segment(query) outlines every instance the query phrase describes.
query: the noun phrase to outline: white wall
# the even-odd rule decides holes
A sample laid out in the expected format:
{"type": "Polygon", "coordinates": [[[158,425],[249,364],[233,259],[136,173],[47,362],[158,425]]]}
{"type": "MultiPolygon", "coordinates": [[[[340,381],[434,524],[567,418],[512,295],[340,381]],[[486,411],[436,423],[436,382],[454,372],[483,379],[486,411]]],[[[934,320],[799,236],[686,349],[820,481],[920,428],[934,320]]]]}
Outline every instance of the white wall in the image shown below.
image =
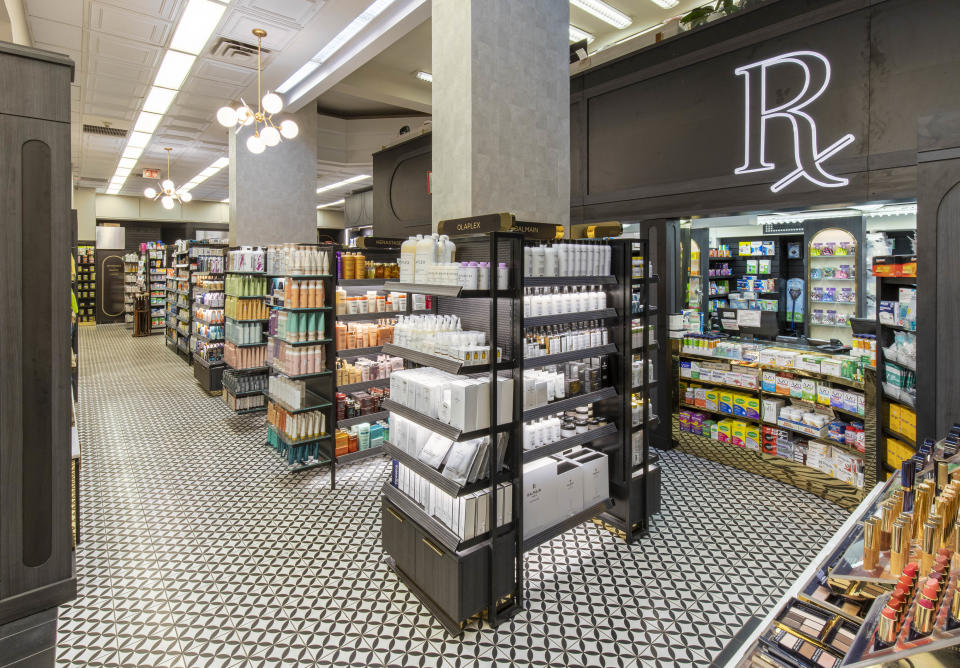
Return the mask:
{"type": "Polygon", "coordinates": [[[172,210],[165,210],[161,204],[142,197],[97,194],[95,207],[96,219],[103,220],[130,220],[229,223],[229,204],[217,202],[195,201],[182,205],[176,204],[172,210]]]}
{"type": "Polygon", "coordinates": [[[344,212],[333,210],[325,210],[317,209],[317,228],[340,229],[344,229],[345,225],[344,216],[344,212]]]}
{"type": "Polygon", "coordinates": [[[407,124],[413,132],[419,129],[427,117],[408,117],[377,119],[341,119],[320,114],[317,118],[317,159],[322,162],[329,162],[347,165],[366,165],[372,163],[372,154],[395,139],[400,128],[407,124]]]}
{"type": "Polygon", "coordinates": [[[96,240],[96,193],[95,189],[89,188],[76,188],[74,192],[73,204],[77,212],[78,240],[96,240]]]}

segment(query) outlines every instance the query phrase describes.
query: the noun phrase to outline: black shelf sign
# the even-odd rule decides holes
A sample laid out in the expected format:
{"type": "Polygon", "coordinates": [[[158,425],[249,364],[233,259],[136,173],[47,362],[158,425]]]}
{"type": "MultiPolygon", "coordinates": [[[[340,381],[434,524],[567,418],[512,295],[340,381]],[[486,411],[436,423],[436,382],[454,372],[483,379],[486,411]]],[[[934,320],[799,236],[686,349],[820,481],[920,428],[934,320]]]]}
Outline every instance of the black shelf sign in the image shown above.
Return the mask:
{"type": "Polygon", "coordinates": [[[793,221],[771,222],[762,224],[763,234],[778,234],[782,235],[791,234],[804,234],[804,221],[800,220],[791,220],[793,221]]]}

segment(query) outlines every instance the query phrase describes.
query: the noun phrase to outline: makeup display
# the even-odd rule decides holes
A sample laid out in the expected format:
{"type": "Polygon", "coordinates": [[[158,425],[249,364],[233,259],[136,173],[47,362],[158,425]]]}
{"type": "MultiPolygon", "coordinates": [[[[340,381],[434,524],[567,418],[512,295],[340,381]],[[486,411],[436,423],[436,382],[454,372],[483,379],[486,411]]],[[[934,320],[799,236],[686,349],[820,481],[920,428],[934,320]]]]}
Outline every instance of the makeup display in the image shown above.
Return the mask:
{"type": "Polygon", "coordinates": [[[90,244],[78,244],[76,254],[76,287],[77,309],[77,320],[79,324],[96,324],[96,279],[95,246],[90,244]]]}
{"type": "Polygon", "coordinates": [[[924,443],[888,482],[877,485],[736,655],[727,666],[841,666],[853,668],[886,665],[955,665],[955,652],[944,662],[926,664],[927,656],[960,644],[960,514],[960,425],[955,425],[944,440],[924,443]]]}
{"type": "Polygon", "coordinates": [[[685,334],[679,343],[679,430],[763,456],[776,456],[852,486],[852,494],[860,497],[877,482],[877,433],[866,428],[876,408],[872,401],[875,393],[867,390],[864,370],[872,365],[870,348],[850,349],[848,354],[831,354],[806,346],[748,341],[711,334],[685,334]]]}
{"type": "MultiPolygon", "coordinates": [[[[649,439],[644,420],[652,426],[650,387],[660,373],[652,353],[655,337],[652,271],[646,272],[647,241],[526,241],[516,233],[496,232],[484,235],[452,236],[461,272],[454,287],[446,262],[435,262],[427,285],[409,276],[410,259],[416,277],[420,246],[444,244],[442,237],[404,242],[400,264],[402,286],[412,308],[430,307],[431,313],[399,316],[383,353],[417,367],[403,369],[384,356],[364,363],[367,378],[388,380],[389,394],[380,405],[389,412],[389,433],[382,447],[394,461],[390,481],[383,487],[382,542],[391,567],[450,633],[459,634],[463,620],[483,610],[492,626],[521,608],[523,553],[595,517],[617,535],[631,541],[646,528],[649,439]],[[492,605],[491,571],[499,573],[496,597],[505,605],[492,605]],[[628,415],[635,389],[637,429],[628,415]],[[459,592],[456,602],[440,593],[459,592]],[[434,557],[443,569],[429,566],[434,557]]],[[[357,360],[338,363],[338,380],[357,382],[357,360]]],[[[349,332],[338,325],[338,340],[349,332]]]]}

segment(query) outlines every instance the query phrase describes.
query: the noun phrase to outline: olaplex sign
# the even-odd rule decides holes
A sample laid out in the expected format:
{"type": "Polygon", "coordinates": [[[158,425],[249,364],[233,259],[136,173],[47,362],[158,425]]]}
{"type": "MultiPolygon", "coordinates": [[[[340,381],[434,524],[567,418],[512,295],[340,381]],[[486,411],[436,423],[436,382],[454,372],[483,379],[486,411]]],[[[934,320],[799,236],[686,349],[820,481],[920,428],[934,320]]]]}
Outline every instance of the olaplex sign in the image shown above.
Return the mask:
{"type": "Polygon", "coordinates": [[[734,171],[738,175],[779,169],[787,172],[769,188],[775,194],[801,178],[823,188],[834,188],[848,185],[849,180],[830,173],[824,163],[855,141],[855,137],[849,133],[839,138],[827,137],[828,146],[821,147],[816,118],[808,112],[807,107],[828,92],[831,76],[830,61],[823,55],[813,51],[794,51],[736,68],[734,73],[743,78],[745,101],[744,163],[734,171]],[[786,123],[792,129],[793,145],[793,164],[779,165],[767,160],[767,129],[770,122],[786,123]],[[777,79],[786,75],[795,82],[798,73],[802,77],[799,91],[789,99],[772,101],[770,91],[781,93],[783,89],[778,83],[777,79]]]}

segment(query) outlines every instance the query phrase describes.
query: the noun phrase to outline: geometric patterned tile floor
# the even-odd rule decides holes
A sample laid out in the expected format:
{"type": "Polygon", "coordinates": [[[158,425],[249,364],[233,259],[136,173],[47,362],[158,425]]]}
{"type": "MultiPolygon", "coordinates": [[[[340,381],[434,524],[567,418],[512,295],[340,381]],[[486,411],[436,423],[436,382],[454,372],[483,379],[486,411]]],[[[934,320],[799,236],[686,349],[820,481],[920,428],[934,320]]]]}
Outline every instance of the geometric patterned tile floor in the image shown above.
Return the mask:
{"type": "Polygon", "coordinates": [[[595,666],[705,666],[730,641],[748,615],[764,614],[838,528],[847,514],[833,504],[784,484],[679,452],[662,452],[663,512],[652,521],[650,537],[630,547],[589,522],[526,555],[527,610],[499,627],[472,626],[459,638],[451,638],[381,562],[378,492],[388,474],[385,457],[339,468],[337,491],[331,491],[325,468],[290,474],[264,443],[264,416],[237,416],[197,386],[190,367],[164,345],[162,336],[134,339],[121,324],[80,328],[81,543],[77,549],[78,598],[59,610],[58,665],[149,666],[472,666],[476,665],[595,666]]]}

